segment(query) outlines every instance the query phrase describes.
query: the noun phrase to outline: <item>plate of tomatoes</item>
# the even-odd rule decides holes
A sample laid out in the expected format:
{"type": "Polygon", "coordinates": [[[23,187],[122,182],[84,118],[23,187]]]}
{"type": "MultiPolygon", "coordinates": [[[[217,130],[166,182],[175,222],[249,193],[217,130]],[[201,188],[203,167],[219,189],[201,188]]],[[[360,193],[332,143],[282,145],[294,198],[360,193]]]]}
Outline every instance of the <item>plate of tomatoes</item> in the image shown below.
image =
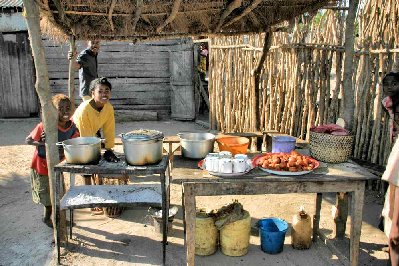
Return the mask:
{"type": "Polygon", "coordinates": [[[302,155],[295,151],[290,152],[292,153],[271,153],[261,154],[255,157],[253,160],[254,167],[258,166],[262,170],[266,172],[278,175],[303,175],[311,172],[315,169],[319,167],[319,162],[310,156],[306,156],[302,155]]]}

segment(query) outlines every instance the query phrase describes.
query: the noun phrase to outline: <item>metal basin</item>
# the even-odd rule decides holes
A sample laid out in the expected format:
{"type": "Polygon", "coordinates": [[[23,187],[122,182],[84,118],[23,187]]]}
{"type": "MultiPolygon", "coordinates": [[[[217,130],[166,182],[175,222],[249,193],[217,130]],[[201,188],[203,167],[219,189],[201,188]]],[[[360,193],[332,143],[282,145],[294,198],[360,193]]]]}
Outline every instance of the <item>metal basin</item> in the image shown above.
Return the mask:
{"type": "Polygon", "coordinates": [[[58,142],[57,145],[62,145],[64,150],[64,154],[66,159],[66,162],[72,164],[97,164],[101,157],[101,139],[96,137],[79,137],[77,138],[69,139],[62,142],[58,142]]]}
{"type": "Polygon", "coordinates": [[[180,143],[183,156],[188,158],[197,159],[205,158],[208,153],[213,152],[215,139],[215,135],[210,133],[180,133],[176,135],[178,135],[180,139],[180,143]]]}

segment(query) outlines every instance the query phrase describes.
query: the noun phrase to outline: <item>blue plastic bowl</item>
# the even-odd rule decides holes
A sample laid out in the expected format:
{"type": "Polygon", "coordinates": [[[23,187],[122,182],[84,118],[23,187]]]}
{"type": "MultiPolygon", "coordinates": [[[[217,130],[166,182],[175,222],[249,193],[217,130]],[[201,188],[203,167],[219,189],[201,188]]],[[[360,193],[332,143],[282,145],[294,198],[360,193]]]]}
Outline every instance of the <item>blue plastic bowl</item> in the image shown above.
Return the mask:
{"type": "Polygon", "coordinates": [[[295,137],[287,136],[274,136],[272,139],[272,152],[274,153],[278,153],[282,152],[285,153],[289,153],[295,149],[296,139],[295,137]]]}

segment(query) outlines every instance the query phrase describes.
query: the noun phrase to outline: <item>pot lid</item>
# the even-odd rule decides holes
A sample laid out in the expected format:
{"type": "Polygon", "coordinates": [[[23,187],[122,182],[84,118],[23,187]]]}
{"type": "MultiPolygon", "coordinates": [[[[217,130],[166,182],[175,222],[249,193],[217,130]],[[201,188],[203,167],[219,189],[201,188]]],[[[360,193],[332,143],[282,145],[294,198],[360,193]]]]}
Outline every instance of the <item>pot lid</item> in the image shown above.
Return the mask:
{"type": "Polygon", "coordinates": [[[159,139],[164,137],[163,133],[159,131],[155,130],[143,129],[137,129],[139,130],[134,130],[130,132],[123,134],[122,133],[122,138],[126,140],[131,140],[142,141],[155,139],[159,139]]]}

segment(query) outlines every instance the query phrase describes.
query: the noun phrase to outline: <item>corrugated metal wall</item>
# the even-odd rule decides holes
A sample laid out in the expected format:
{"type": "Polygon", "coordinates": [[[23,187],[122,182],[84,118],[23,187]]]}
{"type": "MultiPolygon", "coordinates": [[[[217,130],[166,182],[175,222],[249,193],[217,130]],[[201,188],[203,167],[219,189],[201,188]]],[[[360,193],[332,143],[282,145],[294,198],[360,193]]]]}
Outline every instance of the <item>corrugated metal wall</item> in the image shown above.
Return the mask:
{"type": "Polygon", "coordinates": [[[35,79],[33,58],[32,57],[27,32],[0,33],[0,118],[29,117],[33,115],[37,115],[39,110],[39,105],[34,86],[35,79]]]}

